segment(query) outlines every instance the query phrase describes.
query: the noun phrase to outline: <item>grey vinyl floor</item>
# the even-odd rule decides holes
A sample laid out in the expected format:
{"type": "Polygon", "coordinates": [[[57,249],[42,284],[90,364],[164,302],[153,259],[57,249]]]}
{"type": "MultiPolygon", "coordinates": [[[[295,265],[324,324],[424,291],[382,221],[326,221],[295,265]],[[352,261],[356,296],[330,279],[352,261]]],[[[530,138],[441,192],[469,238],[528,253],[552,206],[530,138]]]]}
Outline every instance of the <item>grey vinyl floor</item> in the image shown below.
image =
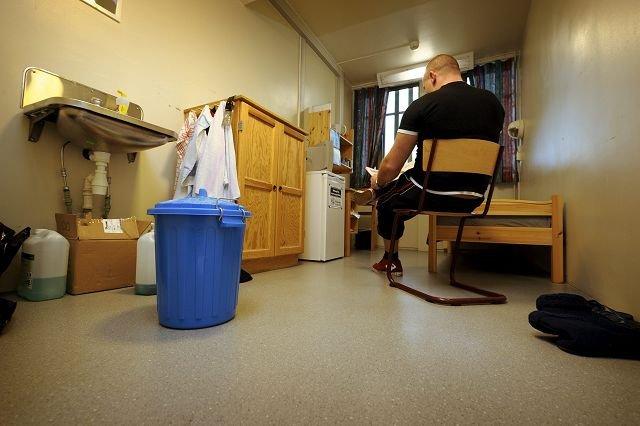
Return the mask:
{"type": "MultiPolygon", "coordinates": [[[[461,307],[435,306],[386,285],[386,278],[368,269],[381,253],[355,252],[353,257],[325,263],[304,262],[297,267],[254,275],[254,281],[241,285],[237,315],[232,322],[213,328],[184,331],[165,329],[158,324],[153,296],[136,296],[130,288],[36,303],[20,301],[13,319],[0,337],[0,424],[50,423],[57,424],[426,424],[640,424],[640,365],[639,361],[584,358],[564,353],[528,325],[527,318],[539,294],[575,290],[568,286],[554,285],[544,278],[462,270],[461,278],[507,294],[510,302],[506,305],[461,307]]],[[[427,274],[425,253],[402,252],[406,282],[419,283],[440,295],[453,292],[446,288],[446,257],[441,255],[440,275],[427,274]]]]}

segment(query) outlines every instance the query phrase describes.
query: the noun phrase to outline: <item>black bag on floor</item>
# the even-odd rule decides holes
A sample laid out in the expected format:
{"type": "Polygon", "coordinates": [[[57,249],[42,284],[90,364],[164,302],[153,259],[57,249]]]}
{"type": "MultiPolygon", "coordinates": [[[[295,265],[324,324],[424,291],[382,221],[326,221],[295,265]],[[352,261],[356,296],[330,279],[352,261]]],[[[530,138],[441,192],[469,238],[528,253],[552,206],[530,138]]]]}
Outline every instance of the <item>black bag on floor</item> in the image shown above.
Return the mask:
{"type": "Polygon", "coordinates": [[[16,234],[14,230],[6,226],[0,222],[0,276],[6,270],[23,243],[30,235],[30,228],[26,228],[16,234]]]}
{"type": "MultiPolygon", "coordinates": [[[[6,270],[23,243],[30,236],[30,228],[26,228],[16,234],[14,230],[6,226],[0,222],[0,276],[6,270]]],[[[5,325],[9,322],[16,308],[16,302],[0,298],[0,333],[4,329],[5,325]]]]}
{"type": "Polygon", "coordinates": [[[536,329],[544,333],[556,336],[555,343],[562,349],[570,353],[587,356],[616,357],[640,359],[640,323],[636,322],[630,314],[616,311],[605,306],[594,300],[586,300],[582,296],[570,294],[552,294],[540,296],[536,303],[538,310],[533,312],[529,315],[529,323],[536,329]]]}
{"type": "Polygon", "coordinates": [[[239,282],[242,283],[250,281],[253,279],[251,275],[246,271],[243,269],[241,269],[240,273],[240,277],[239,282]]]}
{"type": "Polygon", "coordinates": [[[0,334],[6,325],[10,320],[16,308],[17,304],[16,302],[0,298],[0,334]]]}

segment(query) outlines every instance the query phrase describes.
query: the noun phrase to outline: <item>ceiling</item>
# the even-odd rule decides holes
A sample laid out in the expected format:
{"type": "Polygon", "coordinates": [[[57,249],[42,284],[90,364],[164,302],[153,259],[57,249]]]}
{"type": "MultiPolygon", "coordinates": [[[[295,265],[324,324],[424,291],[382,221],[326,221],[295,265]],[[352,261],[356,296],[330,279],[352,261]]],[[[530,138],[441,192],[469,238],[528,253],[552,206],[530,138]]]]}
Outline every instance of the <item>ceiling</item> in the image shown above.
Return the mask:
{"type": "Polygon", "coordinates": [[[401,47],[373,57],[341,64],[346,78],[354,85],[376,81],[376,73],[425,61],[438,53],[459,54],[473,50],[476,58],[480,58],[513,51],[520,48],[529,8],[530,0],[326,0],[320,1],[298,0],[288,0],[289,4],[305,21],[338,62],[367,55],[407,44],[416,39],[421,45],[415,52],[406,47],[401,47]]]}

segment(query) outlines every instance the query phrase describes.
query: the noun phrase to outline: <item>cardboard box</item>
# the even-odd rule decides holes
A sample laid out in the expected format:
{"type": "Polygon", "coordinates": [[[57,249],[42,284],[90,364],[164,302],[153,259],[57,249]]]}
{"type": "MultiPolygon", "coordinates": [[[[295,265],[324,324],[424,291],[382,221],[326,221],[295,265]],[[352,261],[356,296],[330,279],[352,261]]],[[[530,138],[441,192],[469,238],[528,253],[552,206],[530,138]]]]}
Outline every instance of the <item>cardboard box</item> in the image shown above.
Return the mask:
{"type": "Polygon", "coordinates": [[[69,263],[67,282],[67,292],[71,294],[79,294],[121,288],[131,286],[135,283],[135,276],[137,245],[137,240],[149,227],[151,222],[133,218],[104,220],[100,219],[84,219],[72,214],[56,214],[57,231],[68,239],[70,244],[69,263]]]}
{"type": "Polygon", "coordinates": [[[81,240],[123,240],[138,239],[150,225],[151,222],[147,220],[138,220],[134,218],[114,219],[87,219],[81,218],[74,214],[66,214],[56,213],[57,232],[70,240],[80,239],[81,240]]]}
{"type": "Polygon", "coordinates": [[[67,280],[67,292],[74,295],[133,286],[135,282],[137,243],[137,240],[70,240],[69,266],[67,280]]]}

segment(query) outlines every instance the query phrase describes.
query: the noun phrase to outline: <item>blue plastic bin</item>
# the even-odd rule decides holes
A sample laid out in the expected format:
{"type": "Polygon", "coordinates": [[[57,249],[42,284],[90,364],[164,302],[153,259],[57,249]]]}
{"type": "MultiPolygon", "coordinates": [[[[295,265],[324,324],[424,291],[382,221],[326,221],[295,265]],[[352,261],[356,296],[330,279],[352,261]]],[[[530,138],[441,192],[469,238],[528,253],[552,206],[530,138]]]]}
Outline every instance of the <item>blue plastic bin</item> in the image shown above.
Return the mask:
{"type": "Polygon", "coordinates": [[[157,310],[160,324],[166,327],[180,329],[192,329],[214,326],[231,320],[235,315],[237,303],[245,221],[251,214],[235,202],[207,197],[206,191],[201,189],[198,195],[159,203],[147,212],[155,217],[155,244],[157,291],[157,310]]]}

